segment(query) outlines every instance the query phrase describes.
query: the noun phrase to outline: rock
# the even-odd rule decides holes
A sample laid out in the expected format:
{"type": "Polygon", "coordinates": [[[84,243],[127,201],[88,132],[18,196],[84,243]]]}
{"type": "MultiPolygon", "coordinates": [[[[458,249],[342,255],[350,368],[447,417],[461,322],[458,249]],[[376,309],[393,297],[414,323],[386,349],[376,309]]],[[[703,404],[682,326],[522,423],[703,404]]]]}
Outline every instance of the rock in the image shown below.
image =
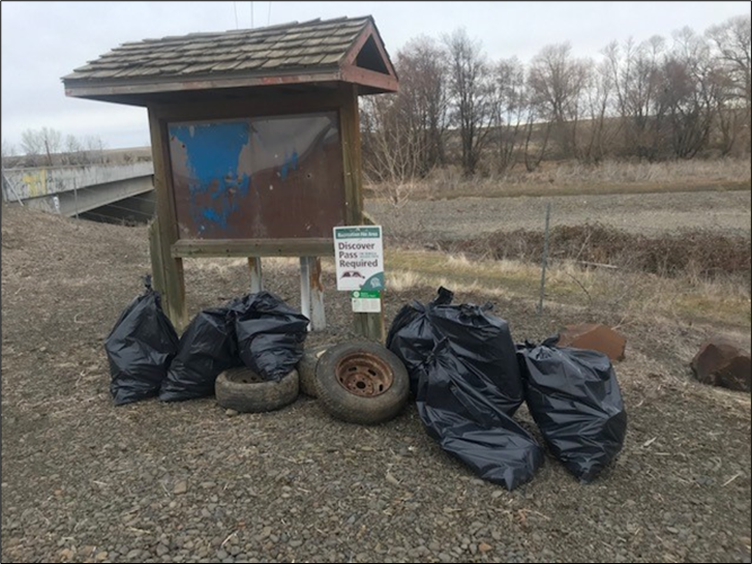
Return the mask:
{"type": "Polygon", "coordinates": [[[593,350],[606,354],[613,361],[619,361],[623,360],[625,356],[626,338],[618,332],[605,325],[599,324],[582,324],[578,325],[569,325],[560,334],[558,346],[563,347],[570,347],[593,350]]]}
{"type": "Polygon", "coordinates": [[[233,409],[226,409],[225,411],[225,415],[229,417],[234,417],[240,414],[239,413],[239,412],[233,409]]]}
{"type": "Polygon", "coordinates": [[[84,558],[89,558],[95,554],[96,548],[95,546],[87,545],[85,546],[84,546],[79,550],[79,554],[84,558]]]}
{"type": "Polygon", "coordinates": [[[175,495],[185,494],[187,491],[187,481],[183,480],[176,483],[173,490],[175,495]]]}
{"type": "Polygon", "coordinates": [[[61,560],[69,560],[74,557],[74,553],[71,549],[65,548],[67,549],[64,549],[59,552],[59,556],[61,560]]]}
{"type": "Polygon", "coordinates": [[[393,475],[389,472],[387,472],[386,475],[386,481],[393,485],[397,486],[401,485],[400,484],[399,480],[393,475]]]}
{"type": "Polygon", "coordinates": [[[700,349],[691,362],[691,367],[696,379],[702,383],[727,388],[732,390],[750,392],[751,388],[752,371],[749,351],[743,350],[727,339],[715,336],[707,340],[701,345],[700,349]]]}
{"type": "Polygon", "coordinates": [[[104,551],[100,551],[102,552],[98,552],[95,556],[95,560],[99,562],[103,562],[103,561],[107,560],[108,556],[109,556],[108,552],[104,551]]]}
{"type": "Polygon", "coordinates": [[[486,553],[491,550],[492,550],[492,546],[484,542],[482,542],[478,544],[478,550],[482,553],[486,553]]]}
{"type": "Polygon", "coordinates": [[[156,548],[156,552],[159,557],[166,555],[169,551],[169,548],[163,544],[160,543],[156,548]]]}

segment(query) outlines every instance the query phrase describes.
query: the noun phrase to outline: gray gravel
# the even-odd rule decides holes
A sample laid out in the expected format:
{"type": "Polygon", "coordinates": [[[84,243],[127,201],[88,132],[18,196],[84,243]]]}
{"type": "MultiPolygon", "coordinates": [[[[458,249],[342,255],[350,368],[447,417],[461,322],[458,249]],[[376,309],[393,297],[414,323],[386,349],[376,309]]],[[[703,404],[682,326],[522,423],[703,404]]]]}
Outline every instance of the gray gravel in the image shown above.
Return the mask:
{"type": "MultiPolygon", "coordinates": [[[[413,406],[384,426],[369,428],[338,423],[327,416],[316,401],[304,398],[277,413],[230,416],[210,398],[165,406],[154,400],[114,409],[108,394],[108,372],[101,342],[121,310],[138,291],[137,277],[149,268],[145,230],[83,224],[20,210],[3,212],[2,307],[2,562],[503,562],[652,561],[742,562],[750,559],[750,396],[713,391],[691,382],[675,359],[698,345],[705,334],[698,330],[631,326],[628,359],[617,368],[631,418],[627,443],[617,463],[592,485],[581,485],[549,457],[532,482],[510,493],[480,480],[426,437],[413,406]]],[[[192,312],[244,291],[246,271],[199,269],[188,264],[188,296],[192,312]]],[[[550,317],[538,318],[524,306],[502,301],[497,307],[510,322],[516,339],[540,338],[565,320],[553,309],[550,317]]],[[[350,335],[346,300],[333,296],[327,304],[329,331],[311,336],[312,344],[350,335]]],[[[297,280],[293,268],[282,266],[268,270],[270,288],[295,303],[297,280]]],[[[389,320],[407,298],[427,299],[433,290],[422,288],[405,294],[392,293],[386,306],[389,320]]],[[[521,422],[534,429],[523,409],[521,422]]]]}

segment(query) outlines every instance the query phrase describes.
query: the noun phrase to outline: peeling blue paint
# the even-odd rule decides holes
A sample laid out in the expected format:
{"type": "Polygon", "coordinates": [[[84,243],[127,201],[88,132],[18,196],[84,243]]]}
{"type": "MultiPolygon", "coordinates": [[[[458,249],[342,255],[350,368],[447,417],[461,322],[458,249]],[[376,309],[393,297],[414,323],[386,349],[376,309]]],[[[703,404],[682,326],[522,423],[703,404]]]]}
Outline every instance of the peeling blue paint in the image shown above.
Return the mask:
{"type": "Polygon", "coordinates": [[[201,232],[206,231],[208,221],[223,230],[227,229],[229,215],[240,208],[236,198],[248,195],[250,190],[251,178],[246,174],[239,175],[239,158],[244,146],[249,143],[250,124],[244,121],[170,126],[169,133],[182,143],[185,151],[186,160],[190,175],[189,185],[191,214],[201,232]],[[197,202],[198,196],[209,193],[213,206],[200,205],[197,202]]]}
{"type": "Polygon", "coordinates": [[[285,180],[288,174],[289,170],[297,170],[298,166],[298,155],[297,150],[293,149],[292,153],[288,158],[287,151],[285,151],[285,155],[283,163],[281,170],[281,179],[285,180]]]}

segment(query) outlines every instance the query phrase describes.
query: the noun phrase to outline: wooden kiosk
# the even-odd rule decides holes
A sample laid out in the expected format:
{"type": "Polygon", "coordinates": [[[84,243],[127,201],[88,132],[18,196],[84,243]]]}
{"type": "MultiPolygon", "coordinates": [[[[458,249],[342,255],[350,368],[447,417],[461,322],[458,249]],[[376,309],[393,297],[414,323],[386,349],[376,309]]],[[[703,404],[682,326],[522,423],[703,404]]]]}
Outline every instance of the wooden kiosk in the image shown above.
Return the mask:
{"type": "MultiPolygon", "coordinates": [[[[333,254],[332,228],[336,226],[364,224],[362,189],[358,96],[397,91],[398,80],[372,17],[294,23],[263,28],[150,39],[121,45],[63,78],[66,96],[140,106],[148,108],[158,216],[150,231],[151,257],[155,285],[162,293],[167,314],[179,330],[187,324],[183,262],[186,257],[249,257],[252,292],[262,289],[261,256],[301,257],[301,306],[315,330],[325,324],[320,257],[333,254]]],[[[366,337],[383,338],[383,324],[372,314],[356,314],[356,326],[366,337]]]]}

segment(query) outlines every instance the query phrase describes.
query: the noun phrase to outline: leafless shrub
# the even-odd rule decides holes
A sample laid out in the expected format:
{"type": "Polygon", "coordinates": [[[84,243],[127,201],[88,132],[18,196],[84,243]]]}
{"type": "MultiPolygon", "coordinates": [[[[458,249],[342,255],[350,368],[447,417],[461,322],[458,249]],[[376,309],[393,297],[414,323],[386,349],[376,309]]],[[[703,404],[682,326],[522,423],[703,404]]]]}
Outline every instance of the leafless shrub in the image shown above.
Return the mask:
{"type": "MultiPolygon", "coordinates": [[[[639,234],[633,234],[597,223],[573,226],[556,226],[551,230],[549,247],[551,259],[564,259],[573,260],[585,265],[605,265],[664,276],[691,276],[697,279],[708,279],[728,275],[739,276],[749,280],[752,261],[749,238],[742,236],[729,236],[701,230],[689,230],[657,237],[649,237],[639,234]]],[[[510,232],[496,232],[475,240],[459,242],[449,246],[455,250],[487,256],[497,259],[539,260],[542,254],[544,234],[539,231],[518,230],[510,232]]]]}

